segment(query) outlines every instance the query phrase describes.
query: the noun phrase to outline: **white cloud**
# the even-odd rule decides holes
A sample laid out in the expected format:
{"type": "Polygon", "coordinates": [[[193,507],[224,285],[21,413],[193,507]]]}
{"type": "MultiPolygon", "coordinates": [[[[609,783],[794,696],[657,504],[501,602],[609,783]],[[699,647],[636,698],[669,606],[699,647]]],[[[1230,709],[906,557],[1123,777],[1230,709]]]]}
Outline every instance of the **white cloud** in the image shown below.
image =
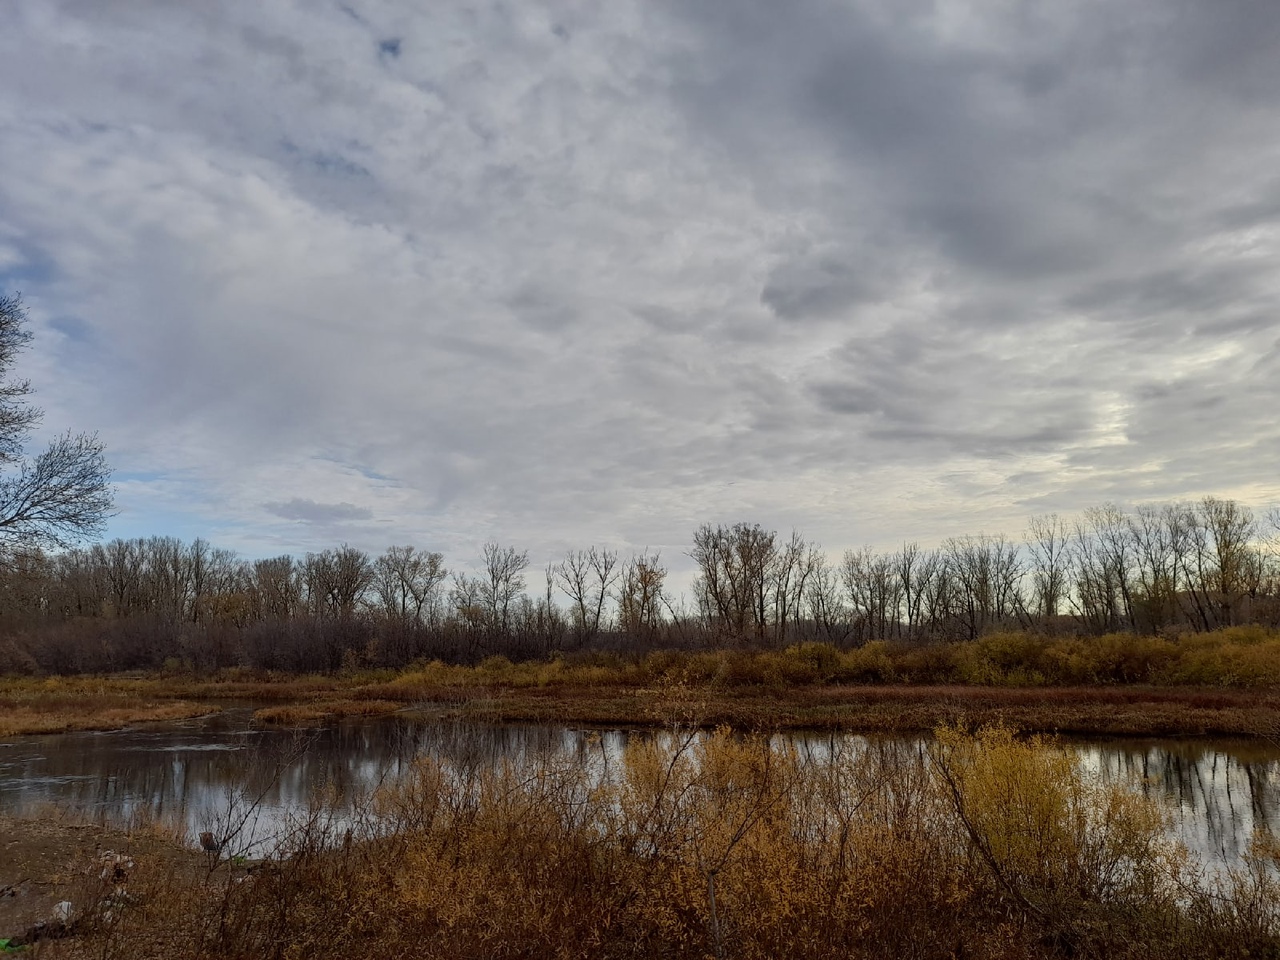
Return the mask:
{"type": "Polygon", "coordinates": [[[1280,352],[1275,317],[1280,108],[1258,93],[1280,74],[1264,43],[1280,17],[1231,6],[1213,23],[1167,20],[1157,4],[1119,3],[1032,23],[994,7],[884,5],[606,4],[140,5],[19,0],[0,49],[0,283],[24,289],[39,336],[28,360],[50,428],[100,429],[122,478],[119,533],[175,522],[250,553],[412,541],[466,559],[489,537],[529,546],[535,558],[594,541],[680,553],[698,522],[745,519],[800,529],[831,547],[1018,527],[1030,511],[1213,492],[1280,500],[1280,352]],[[270,505],[311,504],[304,524],[270,505]]]}

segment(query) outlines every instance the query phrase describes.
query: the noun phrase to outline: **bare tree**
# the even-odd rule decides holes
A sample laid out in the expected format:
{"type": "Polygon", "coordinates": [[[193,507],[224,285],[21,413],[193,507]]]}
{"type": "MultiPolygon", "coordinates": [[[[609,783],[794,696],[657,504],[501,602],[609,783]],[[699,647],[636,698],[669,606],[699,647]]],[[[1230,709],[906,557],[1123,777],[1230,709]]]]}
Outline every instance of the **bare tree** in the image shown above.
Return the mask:
{"type": "Polygon", "coordinates": [[[1206,592],[1214,609],[1217,626],[1233,625],[1241,599],[1249,592],[1250,586],[1257,577],[1257,565],[1252,544],[1257,529],[1252,511],[1233,500],[1205,497],[1199,505],[1198,513],[1203,531],[1207,558],[1202,567],[1206,592]]]}
{"type": "Polygon", "coordinates": [[[252,568],[252,594],[256,616],[261,620],[279,622],[288,621],[300,610],[303,593],[303,580],[298,566],[291,556],[285,555],[256,561],[252,568]]]}
{"type": "Polygon", "coordinates": [[[27,404],[26,398],[32,391],[28,380],[10,380],[9,375],[18,353],[31,341],[33,335],[25,329],[26,313],[19,296],[0,295],[0,462],[13,462],[21,457],[24,441],[30,430],[40,421],[41,410],[27,404]]]}
{"type": "Polygon", "coordinates": [[[96,435],[66,433],[54,439],[46,450],[33,459],[23,459],[23,448],[30,431],[41,418],[41,410],[26,403],[31,390],[29,381],[15,381],[8,377],[16,355],[29,342],[31,334],[24,329],[26,314],[18,296],[0,296],[0,464],[17,464],[16,473],[0,478],[0,542],[61,547],[101,533],[114,503],[109,485],[110,472],[102,444],[96,435]]]}
{"type": "Polygon", "coordinates": [[[487,620],[487,612],[482,599],[482,580],[478,577],[472,577],[460,572],[455,572],[452,577],[453,585],[450,591],[449,602],[458,623],[466,629],[470,639],[483,628],[487,620]]]}
{"type": "Polygon", "coordinates": [[[1031,560],[1030,569],[1034,609],[1045,626],[1050,626],[1059,613],[1068,588],[1071,557],[1070,550],[1070,535],[1065,523],[1055,513],[1047,516],[1035,516],[1030,519],[1025,538],[1031,560]]]}
{"type": "Polygon", "coordinates": [[[347,620],[354,615],[373,579],[373,568],[368,556],[365,552],[344,544],[341,547],[307,555],[302,567],[312,613],[322,619],[347,620]]]}
{"type": "Polygon", "coordinates": [[[777,646],[787,643],[789,623],[800,614],[807,583],[814,570],[818,549],[804,540],[798,532],[793,531],[791,537],[781,549],[775,552],[771,568],[768,572],[773,600],[773,627],[777,646]]]}
{"type": "Polygon", "coordinates": [[[95,561],[100,565],[106,585],[106,607],[109,614],[115,617],[125,617],[143,609],[143,574],[144,564],[139,541],[116,539],[104,545],[95,545],[92,550],[95,561]]]}
{"type": "Polygon", "coordinates": [[[1140,613],[1140,627],[1155,632],[1180,618],[1181,607],[1179,592],[1181,582],[1179,557],[1185,549],[1187,528],[1183,520],[1183,511],[1175,505],[1155,506],[1143,505],[1136,508],[1128,523],[1135,552],[1134,568],[1136,583],[1134,602],[1136,613],[1140,613]]]}
{"type": "Polygon", "coordinates": [[[438,603],[438,590],[447,575],[442,554],[435,552],[421,552],[410,546],[392,546],[374,561],[373,591],[384,615],[403,624],[421,624],[436,620],[438,603]]]}
{"type": "Polygon", "coordinates": [[[59,554],[55,558],[55,575],[60,588],[56,593],[58,608],[62,616],[69,618],[99,616],[103,614],[107,596],[106,580],[100,564],[96,562],[93,551],[74,547],[59,554]]]}
{"type": "Polygon", "coordinates": [[[959,613],[968,639],[975,639],[992,629],[1000,627],[1023,611],[1021,592],[1022,566],[1013,543],[1002,536],[978,535],[950,539],[945,543],[950,568],[955,581],[959,613]]]}
{"type": "Polygon", "coordinates": [[[495,543],[486,543],[483,549],[485,568],[485,574],[480,584],[480,598],[489,616],[489,625],[492,630],[502,633],[509,632],[511,624],[511,605],[525,590],[524,571],[529,564],[527,551],[517,551],[513,546],[503,547],[495,543]]]}
{"type": "Polygon", "coordinates": [[[617,552],[592,546],[588,551],[569,551],[564,561],[551,567],[551,576],[554,583],[572,602],[572,612],[574,627],[579,643],[591,643],[601,628],[604,608],[611,591],[618,580],[620,572],[617,568],[617,552]]]}
{"type": "Polygon", "coordinates": [[[906,637],[914,639],[922,634],[926,612],[926,602],[932,585],[941,565],[938,553],[922,551],[914,541],[903,545],[894,558],[894,563],[902,605],[901,610],[905,618],[906,637]]]}
{"type": "Polygon", "coordinates": [[[645,553],[632,558],[622,569],[618,591],[618,625],[625,635],[634,640],[648,640],[654,636],[662,622],[662,605],[664,601],[664,585],[667,571],[660,561],[660,555],[645,553]]]}
{"type": "Polygon", "coordinates": [[[1072,599],[1082,620],[1096,633],[1132,628],[1134,623],[1132,589],[1134,581],[1134,549],[1128,518],[1113,504],[1106,504],[1102,508],[1088,508],[1073,530],[1076,584],[1072,599]]]}
{"type": "Polygon", "coordinates": [[[841,569],[842,576],[850,606],[855,618],[855,628],[863,640],[877,640],[888,639],[900,633],[903,595],[903,586],[896,557],[876,552],[867,547],[859,551],[846,551],[841,569]]]}
{"type": "Polygon", "coordinates": [[[848,617],[841,598],[839,573],[820,551],[814,550],[811,573],[806,585],[805,598],[808,616],[817,639],[831,643],[842,644],[847,640],[849,633],[848,617]]]}
{"type": "Polygon", "coordinates": [[[715,629],[737,640],[764,640],[770,621],[772,590],[776,585],[771,578],[777,557],[776,532],[763,530],[758,524],[737,523],[732,527],[704,525],[695,532],[693,548],[688,555],[699,565],[701,574],[694,586],[698,601],[715,629]]]}

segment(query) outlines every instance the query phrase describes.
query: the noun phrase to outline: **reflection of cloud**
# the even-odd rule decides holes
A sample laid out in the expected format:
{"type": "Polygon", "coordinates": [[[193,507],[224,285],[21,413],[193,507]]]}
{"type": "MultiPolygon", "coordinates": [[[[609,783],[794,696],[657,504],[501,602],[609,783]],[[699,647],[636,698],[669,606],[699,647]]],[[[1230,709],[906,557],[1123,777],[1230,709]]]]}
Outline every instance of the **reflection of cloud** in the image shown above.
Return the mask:
{"type": "Polygon", "coordinates": [[[150,533],[177,513],[249,553],[313,549],[340,538],[370,549],[411,541],[468,561],[485,538],[519,543],[537,557],[594,541],[661,549],[677,563],[698,522],[746,519],[807,532],[831,547],[1019,527],[1025,514],[1101,502],[1244,491],[1279,500],[1280,292],[1272,265],[1280,258],[1280,101],[1280,8],[1234,3],[1169,12],[1158,0],[1102,0],[1101,8],[1051,4],[1035,11],[915,3],[719,0],[691,4],[634,0],[574,9],[465,0],[310,11],[306,18],[259,6],[87,4],[13,0],[9,28],[0,35],[0,270],[27,297],[37,338],[25,361],[50,428],[99,429],[118,468],[168,481],[124,486],[115,533],[150,533]],[[276,503],[279,491],[305,490],[315,500],[276,503]]]}
{"type": "Polygon", "coordinates": [[[284,519],[315,524],[326,524],[354,520],[367,520],[373,517],[372,511],[346,502],[338,503],[320,503],[313,500],[296,497],[286,502],[270,503],[264,505],[269,512],[284,519]]]}

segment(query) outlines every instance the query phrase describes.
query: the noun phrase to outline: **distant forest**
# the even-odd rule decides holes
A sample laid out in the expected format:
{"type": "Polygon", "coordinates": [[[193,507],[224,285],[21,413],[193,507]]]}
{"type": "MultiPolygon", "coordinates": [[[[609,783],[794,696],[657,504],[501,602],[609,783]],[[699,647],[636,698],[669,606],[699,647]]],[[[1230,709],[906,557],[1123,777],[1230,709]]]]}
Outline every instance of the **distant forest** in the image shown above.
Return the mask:
{"type": "Polygon", "coordinates": [[[689,595],[671,596],[662,557],[651,553],[626,557],[602,546],[576,550],[548,566],[531,596],[528,552],[497,544],[485,545],[483,568],[476,573],[450,570],[440,553],[396,545],[377,557],[346,545],[307,554],[249,561],[198,539],[190,544],[171,537],[123,540],[57,552],[9,549],[0,565],[0,672],[63,673],[175,668],[206,670],[235,666],[302,672],[401,666],[424,658],[471,664],[495,655],[524,660],[574,652],[742,647],[764,649],[817,640],[845,649],[878,640],[905,644],[962,641],[1005,630],[1087,635],[1121,632],[1169,635],[1242,624],[1280,625],[1280,513],[1260,519],[1236,501],[1209,497],[1195,504],[1175,503],[1124,511],[1112,505],[1088,509],[1079,518],[1036,517],[1020,539],[985,535],[949,539],[934,550],[908,543],[896,551],[848,550],[837,563],[797,532],[786,538],[755,524],[705,525],[695,531],[687,553],[699,571],[689,595]]]}

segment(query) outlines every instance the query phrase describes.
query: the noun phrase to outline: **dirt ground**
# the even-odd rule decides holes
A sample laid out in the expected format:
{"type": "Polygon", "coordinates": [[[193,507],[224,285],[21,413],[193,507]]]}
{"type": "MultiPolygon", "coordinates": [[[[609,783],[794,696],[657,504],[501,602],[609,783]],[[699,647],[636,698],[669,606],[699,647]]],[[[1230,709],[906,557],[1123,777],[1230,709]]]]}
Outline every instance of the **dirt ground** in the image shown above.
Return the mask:
{"type": "Polygon", "coordinates": [[[23,937],[35,923],[52,919],[58,903],[69,900],[75,912],[117,890],[127,890],[129,876],[139,863],[195,869],[205,862],[203,856],[153,828],[132,831],[71,821],[57,816],[36,819],[14,818],[0,814],[0,939],[23,937]]]}

